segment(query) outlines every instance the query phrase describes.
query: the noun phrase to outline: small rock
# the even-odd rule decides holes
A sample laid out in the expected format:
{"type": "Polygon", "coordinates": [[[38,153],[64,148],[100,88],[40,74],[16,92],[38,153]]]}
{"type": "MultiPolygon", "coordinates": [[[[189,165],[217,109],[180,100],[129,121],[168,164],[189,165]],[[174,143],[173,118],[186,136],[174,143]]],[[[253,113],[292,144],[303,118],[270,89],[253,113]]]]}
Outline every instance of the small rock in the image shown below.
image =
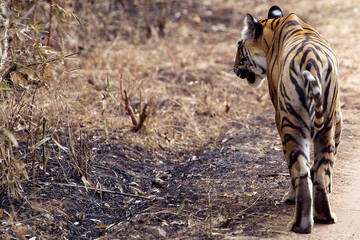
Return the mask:
{"type": "Polygon", "coordinates": [[[168,184],[158,176],[156,176],[152,183],[153,183],[153,185],[160,188],[164,188],[167,187],[168,184]]]}
{"type": "Polygon", "coordinates": [[[152,227],[148,230],[150,230],[150,233],[156,237],[166,237],[166,233],[162,228],[158,227],[152,227]]]}

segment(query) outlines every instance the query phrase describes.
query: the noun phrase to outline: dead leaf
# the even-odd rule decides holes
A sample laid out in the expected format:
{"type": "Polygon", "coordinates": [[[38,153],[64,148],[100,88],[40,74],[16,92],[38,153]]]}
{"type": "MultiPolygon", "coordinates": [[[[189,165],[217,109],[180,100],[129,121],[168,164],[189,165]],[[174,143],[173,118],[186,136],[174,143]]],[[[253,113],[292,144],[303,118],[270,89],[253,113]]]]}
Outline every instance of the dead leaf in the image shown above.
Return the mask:
{"type": "Polygon", "coordinates": [[[95,226],[95,229],[105,229],[110,225],[97,225],[99,226],[95,226]]]}
{"type": "Polygon", "coordinates": [[[132,186],[128,186],[129,189],[132,194],[139,195],[144,195],[144,194],[141,190],[137,188],[132,186]]]}
{"type": "Polygon", "coordinates": [[[88,181],[84,175],[81,177],[81,179],[84,184],[85,189],[88,193],[88,188],[86,187],[90,186],[90,188],[93,184],[89,181],[88,181]]]}
{"type": "Polygon", "coordinates": [[[181,214],[183,212],[185,205],[186,200],[184,199],[181,203],[178,209],[177,210],[176,214],[181,214]]]}

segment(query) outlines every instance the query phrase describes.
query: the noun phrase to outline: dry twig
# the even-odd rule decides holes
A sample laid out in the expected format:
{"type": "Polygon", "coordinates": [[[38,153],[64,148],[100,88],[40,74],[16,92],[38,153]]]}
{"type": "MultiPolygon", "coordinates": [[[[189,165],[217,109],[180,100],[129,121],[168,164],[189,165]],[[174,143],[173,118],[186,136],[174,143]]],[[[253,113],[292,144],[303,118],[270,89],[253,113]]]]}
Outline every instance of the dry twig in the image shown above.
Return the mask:
{"type": "Polygon", "coordinates": [[[252,204],[245,209],[244,209],[237,214],[239,216],[240,216],[246,212],[254,206],[256,205],[260,198],[264,196],[264,194],[261,194],[252,204]]]}
{"type": "Polygon", "coordinates": [[[149,108],[151,104],[151,100],[143,106],[143,103],[141,91],[140,89],[140,96],[139,111],[139,115],[138,119],[136,118],[134,110],[130,103],[130,99],[127,93],[127,91],[122,89],[122,82],[121,80],[120,85],[121,97],[125,104],[125,109],[130,116],[131,118],[132,123],[134,126],[133,130],[136,132],[140,131],[142,128],[146,119],[149,117],[150,113],[151,112],[147,109],[149,108]]]}
{"type": "Polygon", "coordinates": [[[50,0],[49,21],[49,28],[48,32],[49,32],[47,43],[47,46],[50,46],[51,42],[52,34],[52,19],[54,11],[54,0],[50,0]]]}
{"type": "MultiPolygon", "coordinates": [[[[116,192],[111,190],[101,189],[102,194],[103,193],[107,193],[121,195],[133,197],[145,199],[149,200],[153,200],[153,198],[145,196],[138,195],[127,193],[120,192],[116,192]]],[[[92,187],[87,186],[87,187],[74,184],[56,183],[51,183],[52,184],[58,185],[61,186],[70,187],[81,188],[95,191],[96,192],[100,192],[100,190],[98,188],[92,187]]],[[[49,183],[45,182],[39,182],[39,184],[48,185],[49,183]]]]}
{"type": "Polygon", "coordinates": [[[135,116],[134,111],[131,105],[130,106],[130,101],[128,96],[126,90],[124,90],[124,99],[123,99],[125,102],[125,108],[129,115],[130,115],[133,125],[136,126],[138,125],[138,122],[135,116]]]}

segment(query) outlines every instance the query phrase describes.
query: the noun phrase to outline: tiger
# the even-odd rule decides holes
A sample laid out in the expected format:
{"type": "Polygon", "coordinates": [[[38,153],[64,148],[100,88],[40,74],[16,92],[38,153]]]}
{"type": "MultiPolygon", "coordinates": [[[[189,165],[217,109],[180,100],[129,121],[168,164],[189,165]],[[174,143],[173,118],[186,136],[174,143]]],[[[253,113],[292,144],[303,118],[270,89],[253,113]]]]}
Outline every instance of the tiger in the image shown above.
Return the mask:
{"type": "Polygon", "coordinates": [[[250,13],[244,18],[244,25],[237,46],[237,51],[233,71],[239,78],[246,79],[250,86],[258,87],[267,79],[270,98],[275,111],[275,122],[282,144],[283,151],[290,175],[291,180],[289,190],[284,196],[282,201],[288,204],[295,204],[295,213],[287,226],[288,230],[298,233],[311,233],[314,222],[329,224],[337,222],[336,216],[331,209],[329,195],[332,190],[332,174],[342,130],[342,118],[340,104],[338,61],[328,42],[310,25],[293,13],[285,16],[280,8],[275,5],[268,10],[268,17],[257,21],[250,13]],[[310,150],[313,145],[313,161],[311,161],[310,150]]]}

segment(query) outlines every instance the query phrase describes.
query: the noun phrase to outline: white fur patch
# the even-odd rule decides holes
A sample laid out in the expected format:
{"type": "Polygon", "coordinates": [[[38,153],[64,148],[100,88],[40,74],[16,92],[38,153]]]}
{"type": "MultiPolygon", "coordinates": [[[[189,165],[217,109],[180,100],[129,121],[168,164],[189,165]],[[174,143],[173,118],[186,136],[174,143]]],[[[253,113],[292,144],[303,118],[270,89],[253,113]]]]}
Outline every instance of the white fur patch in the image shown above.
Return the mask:
{"type": "Polygon", "coordinates": [[[261,87],[263,83],[266,79],[267,78],[262,78],[258,76],[255,76],[255,82],[253,83],[249,83],[250,86],[256,89],[261,87]]]}
{"type": "Polygon", "coordinates": [[[237,42],[238,47],[239,45],[239,44],[242,40],[242,38],[239,38],[237,42]]]}
{"type": "Polygon", "coordinates": [[[248,29],[247,25],[246,24],[241,33],[241,38],[245,40],[247,40],[252,39],[253,33],[253,32],[248,29]]]}
{"type": "MultiPolygon", "coordinates": [[[[267,62],[266,55],[263,51],[260,55],[259,53],[258,55],[254,60],[258,66],[259,66],[264,69],[265,69],[266,72],[267,68],[267,62]]],[[[262,71],[257,74],[262,75],[263,75],[262,71]]],[[[258,70],[260,70],[259,67],[258,70]]]]}
{"type": "Polygon", "coordinates": [[[264,82],[265,82],[266,78],[262,78],[259,82],[258,86],[255,88],[260,88],[264,82]]]}
{"type": "Polygon", "coordinates": [[[277,10],[273,10],[272,13],[273,15],[277,16],[281,16],[282,14],[282,12],[280,10],[276,9],[277,10]]]}
{"type": "Polygon", "coordinates": [[[247,15],[244,20],[244,27],[241,33],[242,38],[245,42],[245,40],[249,40],[253,38],[254,36],[254,23],[257,23],[257,20],[248,15],[247,15]]]}
{"type": "MultiPolygon", "coordinates": [[[[306,70],[302,72],[303,77],[307,79],[309,81],[311,81],[317,83],[317,81],[311,73],[307,70],[306,70]]],[[[312,88],[313,94],[317,94],[321,93],[320,85],[319,87],[318,84],[316,84],[315,87],[312,88]]]]}

